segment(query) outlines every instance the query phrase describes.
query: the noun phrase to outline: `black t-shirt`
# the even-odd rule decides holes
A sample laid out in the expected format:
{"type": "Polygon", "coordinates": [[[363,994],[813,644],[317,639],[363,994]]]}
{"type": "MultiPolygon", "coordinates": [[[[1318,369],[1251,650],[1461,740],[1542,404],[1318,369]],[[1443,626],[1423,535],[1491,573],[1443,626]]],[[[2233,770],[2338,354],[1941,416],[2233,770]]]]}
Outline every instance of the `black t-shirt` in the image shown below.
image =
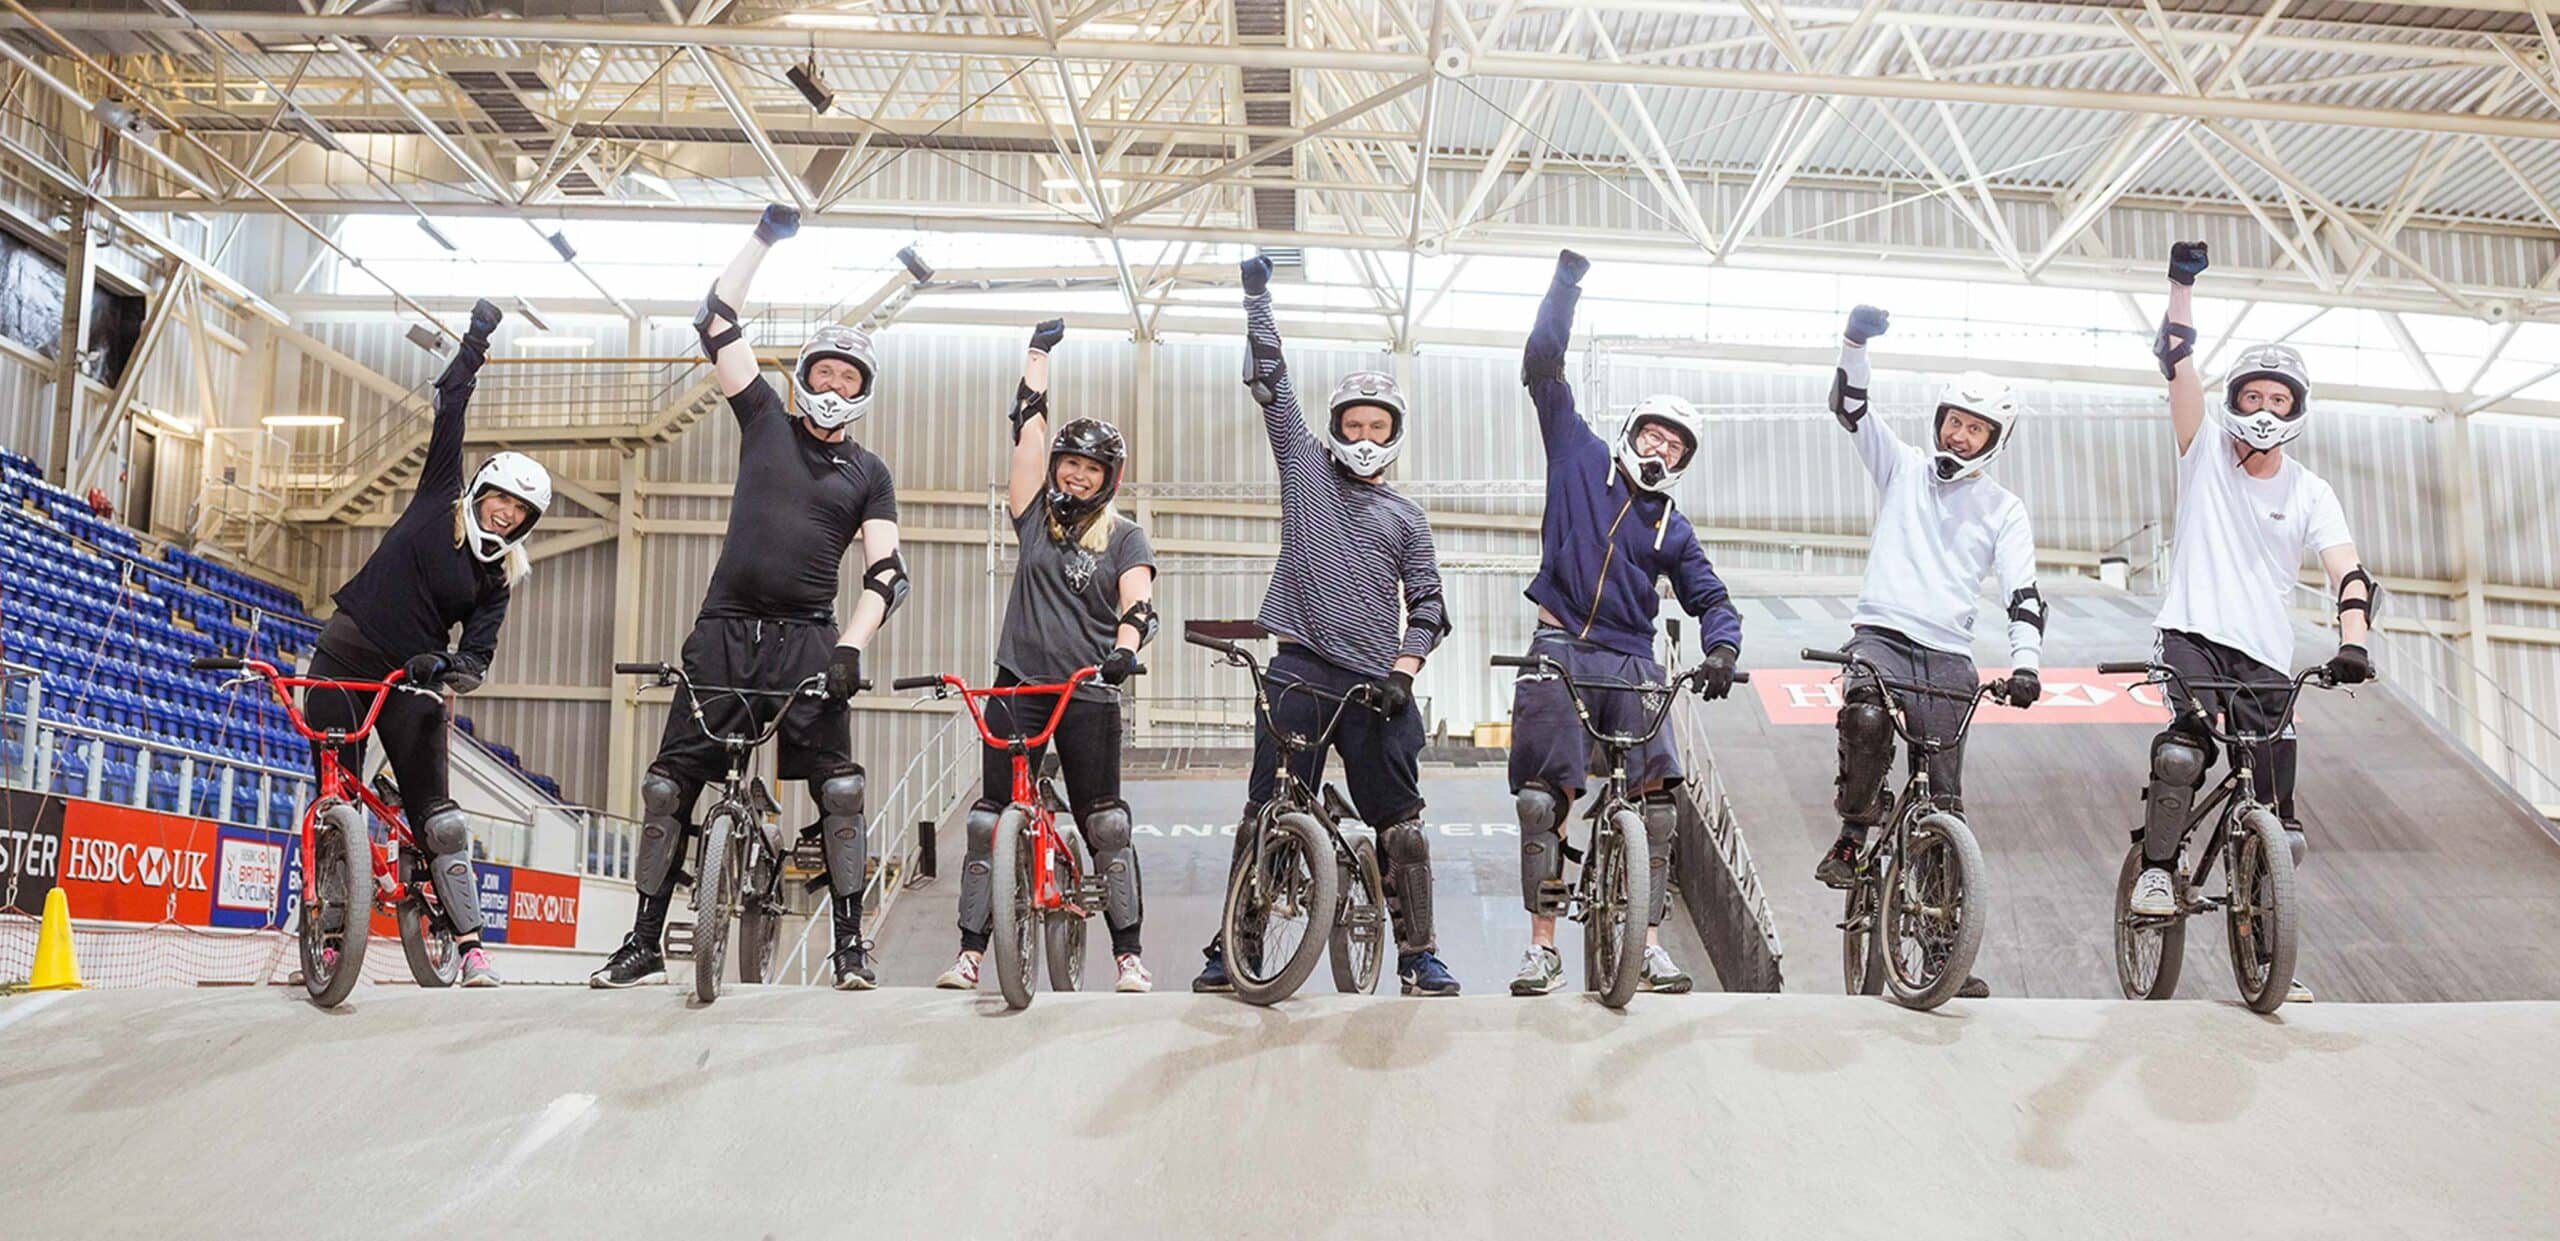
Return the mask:
{"type": "Polygon", "coordinates": [[[437,383],[436,413],[426,459],[410,504],[360,570],[332,596],[341,612],[351,618],[373,646],[395,664],[419,653],[445,651],[454,626],[464,627],[460,641],[451,648],[477,657],[485,667],[493,658],[496,638],[506,616],[511,594],[504,563],[483,563],[456,540],[456,509],[463,487],[463,436],[465,413],[475,385],[476,358],[458,360],[437,383]]]}
{"type": "Polygon", "coordinates": [[[713,618],[832,620],[843,557],[867,520],[897,521],[893,478],[881,458],[849,439],[835,444],[821,442],[800,427],[769,383],[761,377],[729,400],[741,430],[739,465],[724,546],[705,595],[700,615],[713,618]]]}

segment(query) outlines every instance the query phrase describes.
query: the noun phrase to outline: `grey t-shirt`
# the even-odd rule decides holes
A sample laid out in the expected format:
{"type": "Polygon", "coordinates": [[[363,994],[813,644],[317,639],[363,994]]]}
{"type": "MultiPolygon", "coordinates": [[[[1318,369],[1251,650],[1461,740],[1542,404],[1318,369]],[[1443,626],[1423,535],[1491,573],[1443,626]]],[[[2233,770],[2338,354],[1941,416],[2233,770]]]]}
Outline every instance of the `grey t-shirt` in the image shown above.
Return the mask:
{"type": "MultiPolygon", "coordinates": [[[[1100,663],[1113,647],[1120,617],[1119,580],[1133,566],[1155,566],[1151,544],[1143,528],[1125,518],[1116,519],[1105,550],[1097,555],[1078,543],[1061,544],[1050,536],[1046,494],[1036,498],[1015,523],[1020,555],[997,652],[997,666],[1028,684],[1061,683],[1081,667],[1100,663]]],[[[1080,699],[1107,700],[1112,692],[1096,678],[1077,692],[1080,699]]]]}

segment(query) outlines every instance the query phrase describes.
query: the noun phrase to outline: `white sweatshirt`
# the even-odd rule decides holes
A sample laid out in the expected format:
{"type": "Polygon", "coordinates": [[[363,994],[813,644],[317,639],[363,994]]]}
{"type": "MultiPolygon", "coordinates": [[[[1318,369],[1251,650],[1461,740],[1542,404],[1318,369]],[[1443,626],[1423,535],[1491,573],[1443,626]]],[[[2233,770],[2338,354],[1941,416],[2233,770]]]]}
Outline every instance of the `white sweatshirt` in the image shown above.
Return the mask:
{"type": "Polygon", "coordinates": [[[1832,401],[1835,414],[1854,424],[1849,435],[1882,495],[1867,570],[1852,623],[1890,628],[1933,650],[1970,654],[1981,577],[1995,568],[2006,607],[2013,668],[2039,668],[2045,605],[2036,590],[2034,542],[2026,510],[2014,494],[1984,476],[1943,483],[1936,478],[1927,452],[1900,439],[1867,405],[1869,370],[1865,348],[1844,342],[1832,401]]]}

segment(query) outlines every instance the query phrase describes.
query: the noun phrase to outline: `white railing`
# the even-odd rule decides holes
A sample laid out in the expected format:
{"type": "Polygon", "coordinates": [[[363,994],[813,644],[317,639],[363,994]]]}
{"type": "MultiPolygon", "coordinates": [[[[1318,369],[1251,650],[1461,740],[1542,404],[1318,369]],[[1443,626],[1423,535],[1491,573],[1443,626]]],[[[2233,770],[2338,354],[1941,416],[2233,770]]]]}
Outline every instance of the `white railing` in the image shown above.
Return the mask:
{"type": "MultiPolygon", "coordinates": [[[[921,845],[915,833],[935,830],[976,787],[983,743],[966,713],[953,713],[934,731],[883,796],[866,808],[871,855],[876,861],[865,892],[866,934],[881,924],[904,887],[910,866],[921,845]]],[[[778,982],[809,984],[828,981],[826,950],[811,951],[818,930],[830,920],[821,912],[813,912],[772,977],[778,982]]]]}
{"type": "MultiPolygon", "coordinates": [[[[2450,684],[2434,675],[2423,663],[2412,662],[2384,669],[2386,677],[2412,682],[2429,693],[2403,695],[2420,709],[2438,716],[2458,743],[2479,758],[2546,817],[2560,821],[2560,774],[2536,759],[2527,743],[2538,742],[2551,754],[2560,754],[2560,730],[2509,692],[2493,672],[2478,667],[2463,650],[2463,645],[2438,629],[2435,623],[2422,615],[2392,618],[2414,627],[2414,632],[2450,658],[2461,684],[2450,684]],[[2470,729],[2458,726],[2465,721],[2478,726],[2478,733],[2495,740],[2496,754],[2483,752],[2470,729]],[[2486,712],[2476,704],[2475,690],[2483,688],[2494,694],[2495,701],[2486,712]],[[2441,700],[2454,718],[2445,718],[2430,705],[2441,700]],[[2537,788],[2525,789],[2527,772],[2540,783],[2537,788]]],[[[2317,601],[2314,618],[2334,600],[2324,588],[2297,583],[2297,590],[2317,601]]],[[[2381,634],[2409,632],[2394,626],[2381,634]]]]}

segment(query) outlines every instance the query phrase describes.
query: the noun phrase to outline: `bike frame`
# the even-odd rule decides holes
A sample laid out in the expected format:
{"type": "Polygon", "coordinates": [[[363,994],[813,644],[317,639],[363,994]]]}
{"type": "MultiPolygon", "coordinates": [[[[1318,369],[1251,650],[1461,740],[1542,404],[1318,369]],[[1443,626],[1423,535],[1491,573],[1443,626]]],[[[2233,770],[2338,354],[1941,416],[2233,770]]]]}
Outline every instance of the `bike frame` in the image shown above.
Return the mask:
{"type": "Polygon", "coordinates": [[[1082,917],[1089,913],[1068,897],[1057,880],[1058,860],[1063,856],[1074,860],[1056,831],[1055,810],[1031,773],[1029,753],[1050,743],[1076,690],[1100,673],[1099,666],[1085,666],[1063,683],[973,688],[957,677],[945,674],[924,678],[902,678],[895,684],[900,688],[919,688],[920,682],[934,684],[936,698],[958,696],[987,747],[1008,750],[1011,766],[1011,804],[1023,807],[1033,830],[1035,876],[1033,906],[1042,911],[1066,910],[1082,917]],[[1045,725],[1033,736],[997,737],[987,725],[983,704],[988,699],[1007,698],[1056,694],[1056,702],[1045,725]]]}
{"type": "Polygon", "coordinates": [[[1890,833],[1880,833],[1868,843],[1870,853],[1890,834],[1898,852],[1907,838],[1909,825],[1938,807],[1928,778],[1927,761],[1937,755],[1961,747],[1982,702],[1996,691],[1999,682],[1984,683],[1969,695],[1918,682],[1889,677],[1868,658],[1849,652],[1806,650],[1800,653],[1806,659],[1842,666],[1845,675],[1866,677],[1884,695],[1888,719],[1905,750],[1908,774],[1888,817],[1890,833]],[[1906,696],[1925,696],[1965,702],[1965,712],[1947,736],[1938,738],[1916,736],[1909,722],[1906,696]]]}
{"type": "MultiPolygon", "coordinates": [[[[319,810],[333,800],[359,805],[388,825],[394,849],[390,855],[366,832],[376,894],[381,892],[387,877],[394,891],[407,885],[393,861],[399,849],[417,850],[402,811],[389,805],[343,766],[336,747],[368,739],[391,692],[431,693],[404,685],[405,669],[394,669],[380,681],[355,681],[287,675],[267,661],[250,659],[207,659],[190,665],[200,670],[241,672],[244,678],[262,681],[274,696],[295,732],[317,747],[317,789],[298,820],[306,909],[317,896],[317,868],[310,864],[316,846],[315,831],[319,810]],[[370,695],[372,700],[360,724],[351,730],[319,730],[312,728],[293,696],[293,690],[331,690],[370,695]]],[[[442,909],[429,884],[424,886],[423,896],[431,908],[442,909]]]]}
{"type": "Polygon", "coordinates": [[[2215,859],[2228,841],[2233,824],[2252,809],[2274,809],[2269,799],[2260,794],[2254,761],[2256,749],[2281,737],[2291,725],[2305,686],[2334,687],[2324,667],[2314,665],[2292,678],[2270,733],[2261,736],[2215,728],[2215,717],[2229,718],[2228,700],[2240,694],[2271,694],[2275,686],[2217,678],[2187,678],[2165,664],[2139,665],[2150,683],[2181,689],[2188,703],[2184,714],[2195,719],[2209,738],[2224,747],[2229,757],[2228,771],[2191,814],[2180,835],[2181,850],[2209,818],[2215,826],[2199,856],[2197,869],[2187,880],[2189,887],[2199,887],[2209,878],[2215,859]],[[2214,711],[2204,709],[2204,694],[2223,695],[2214,711]]]}
{"type": "Polygon", "coordinates": [[[1292,760],[1303,753],[1321,754],[1331,746],[1346,712],[1355,705],[1367,706],[1371,691],[1364,685],[1338,695],[1301,681],[1282,681],[1277,698],[1284,700],[1290,692],[1303,692],[1318,701],[1335,703],[1335,710],[1313,738],[1284,729],[1277,723],[1267,669],[1250,653],[1232,644],[1198,635],[1185,635],[1188,642],[1220,653],[1229,664],[1245,668],[1254,681],[1257,727],[1268,732],[1281,752],[1274,795],[1262,807],[1253,825],[1256,851],[1270,826],[1282,813],[1306,813],[1324,827],[1340,858],[1352,856],[1333,816],[1322,806],[1320,796],[1296,774],[1292,760]]]}
{"type": "MultiPolygon", "coordinates": [[[[750,789],[760,787],[746,772],[753,755],[777,733],[792,700],[813,694],[825,677],[813,674],[786,690],[696,685],[681,668],[662,664],[617,664],[617,673],[655,676],[660,684],[681,688],[687,708],[704,736],[722,747],[729,760],[719,795],[703,822],[726,816],[740,824],[758,823],[772,805],[769,793],[761,805],[748,795],[750,789]],[[713,731],[702,711],[702,697],[707,694],[732,696],[746,706],[751,723],[756,718],[755,700],[780,698],[784,704],[752,734],[726,734],[713,731]]],[[[765,897],[769,899],[778,893],[782,868],[778,852],[765,897]]],[[[690,906],[700,914],[706,896],[696,885],[690,906]]],[[[775,846],[758,831],[754,843],[772,852],[775,846]]],[[[716,847],[707,829],[700,833],[703,850],[716,847]]]]}
{"type": "MultiPolygon", "coordinates": [[[[1702,668],[1679,674],[1663,684],[1577,679],[1559,662],[1547,655],[1533,653],[1525,656],[1496,656],[1492,665],[1541,672],[1562,681],[1586,735],[1606,752],[1609,768],[1599,789],[1591,797],[1583,816],[1591,825],[1595,843],[1607,828],[1610,815],[1619,810],[1638,810],[1627,796],[1627,757],[1650,743],[1659,735],[1681,691],[1695,688],[1703,679],[1702,668]],[[1647,726],[1639,733],[1623,734],[1604,732],[1591,715],[1583,696],[1585,690],[1656,695],[1660,702],[1650,710],[1647,726]]],[[[1590,869],[1586,865],[1580,872],[1581,881],[1587,885],[1590,869]]],[[[1748,682],[1748,673],[1736,673],[1736,683],[1748,682]]]]}

